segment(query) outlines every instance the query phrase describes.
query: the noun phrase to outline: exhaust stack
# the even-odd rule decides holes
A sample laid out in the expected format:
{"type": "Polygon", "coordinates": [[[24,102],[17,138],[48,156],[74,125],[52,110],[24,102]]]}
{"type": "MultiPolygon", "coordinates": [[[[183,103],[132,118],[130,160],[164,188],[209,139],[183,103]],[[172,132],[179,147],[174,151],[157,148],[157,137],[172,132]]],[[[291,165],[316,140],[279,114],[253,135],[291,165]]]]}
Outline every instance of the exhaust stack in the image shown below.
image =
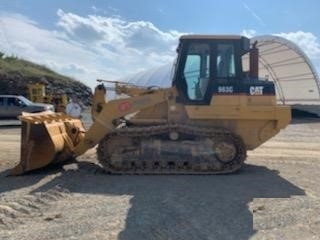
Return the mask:
{"type": "Polygon", "coordinates": [[[250,78],[254,79],[258,79],[259,75],[259,49],[255,46],[257,45],[257,41],[256,41],[252,44],[252,48],[250,50],[250,78]]]}

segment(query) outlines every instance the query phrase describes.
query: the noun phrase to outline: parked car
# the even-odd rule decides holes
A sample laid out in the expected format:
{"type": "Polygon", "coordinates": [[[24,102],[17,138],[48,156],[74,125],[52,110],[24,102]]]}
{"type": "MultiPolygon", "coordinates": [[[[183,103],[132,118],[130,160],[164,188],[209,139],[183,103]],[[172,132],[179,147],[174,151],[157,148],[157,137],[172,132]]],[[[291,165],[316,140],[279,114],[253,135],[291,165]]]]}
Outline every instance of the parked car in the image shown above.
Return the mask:
{"type": "Polygon", "coordinates": [[[36,112],[48,111],[47,110],[53,111],[55,110],[53,105],[49,104],[39,103],[35,103],[26,98],[22,96],[14,95],[0,95],[0,118],[15,118],[20,115],[21,115],[22,112],[37,113],[36,112]]]}

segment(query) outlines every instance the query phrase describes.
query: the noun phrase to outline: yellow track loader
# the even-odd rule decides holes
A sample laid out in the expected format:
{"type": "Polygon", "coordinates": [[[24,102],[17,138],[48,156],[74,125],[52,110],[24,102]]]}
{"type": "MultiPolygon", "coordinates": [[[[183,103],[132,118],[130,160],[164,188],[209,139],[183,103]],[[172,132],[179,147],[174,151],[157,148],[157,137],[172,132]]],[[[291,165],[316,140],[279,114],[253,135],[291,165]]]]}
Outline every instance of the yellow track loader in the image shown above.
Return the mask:
{"type": "Polygon", "coordinates": [[[97,156],[99,161],[107,171],[113,173],[146,174],[216,174],[233,172],[241,168],[246,157],[247,150],[253,150],[272,137],[288,125],[291,119],[290,107],[277,105],[274,82],[258,79],[258,50],[245,36],[185,35],[180,38],[171,88],[139,87],[119,82],[114,83],[116,92],[127,97],[106,101],[106,89],[103,83],[96,87],[92,104],[92,125],[86,132],[80,120],[71,118],[61,113],[47,113],[19,116],[22,122],[21,161],[13,170],[11,174],[16,175],[52,164],[66,161],[71,158],[75,158],[97,145],[97,156]]]}

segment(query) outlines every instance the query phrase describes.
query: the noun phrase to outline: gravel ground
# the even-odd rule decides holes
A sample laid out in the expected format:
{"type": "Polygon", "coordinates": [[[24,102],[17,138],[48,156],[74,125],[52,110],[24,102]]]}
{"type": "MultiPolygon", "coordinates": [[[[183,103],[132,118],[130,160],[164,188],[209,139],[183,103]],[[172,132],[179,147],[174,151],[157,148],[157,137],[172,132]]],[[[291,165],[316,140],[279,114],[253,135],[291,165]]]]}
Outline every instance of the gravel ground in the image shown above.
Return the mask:
{"type": "Polygon", "coordinates": [[[78,158],[78,163],[66,164],[62,168],[48,169],[17,177],[7,177],[10,168],[19,161],[20,143],[20,126],[0,127],[0,142],[1,146],[0,159],[0,239],[16,240],[25,239],[41,240],[50,239],[119,239],[123,240],[150,239],[179,239],[183,240],[194,239],[320,239],[320,151],[320,122],[313,120],[296,120],[277,136],[254,151],[249,152],[246,166],[236,174],[213,176],[208,175],[200,176],[154,176],[106,175],[96,161],[95,148],[78,158]]]}

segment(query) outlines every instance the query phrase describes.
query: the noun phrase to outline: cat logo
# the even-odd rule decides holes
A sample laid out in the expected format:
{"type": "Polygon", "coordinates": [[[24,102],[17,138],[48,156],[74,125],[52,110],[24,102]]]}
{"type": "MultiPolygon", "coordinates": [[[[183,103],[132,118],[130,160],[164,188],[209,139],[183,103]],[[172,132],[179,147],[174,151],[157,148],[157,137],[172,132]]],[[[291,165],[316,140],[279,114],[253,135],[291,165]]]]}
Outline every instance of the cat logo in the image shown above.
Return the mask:
{"type": "Polygon", "coordinates": [[[263,88],[265,87],[261,86],[251,86],[250,89],[250,95],[263,95],[263,88]]]}

